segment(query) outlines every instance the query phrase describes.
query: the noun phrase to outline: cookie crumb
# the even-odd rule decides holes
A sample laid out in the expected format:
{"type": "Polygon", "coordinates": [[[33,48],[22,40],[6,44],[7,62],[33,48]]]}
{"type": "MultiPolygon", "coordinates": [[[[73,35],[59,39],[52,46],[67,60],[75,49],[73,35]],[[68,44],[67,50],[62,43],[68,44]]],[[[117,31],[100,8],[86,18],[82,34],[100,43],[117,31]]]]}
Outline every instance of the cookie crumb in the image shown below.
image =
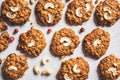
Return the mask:
{"type": "Polygon", "coordinates": [[[98,2],[98,0],[96,0],[95,3],[96,5],[98,2]]]}
{"type": "Polygon", "coordinates": [[[2,59],[0,57],[0,64],[2,64],[2,59]]]}

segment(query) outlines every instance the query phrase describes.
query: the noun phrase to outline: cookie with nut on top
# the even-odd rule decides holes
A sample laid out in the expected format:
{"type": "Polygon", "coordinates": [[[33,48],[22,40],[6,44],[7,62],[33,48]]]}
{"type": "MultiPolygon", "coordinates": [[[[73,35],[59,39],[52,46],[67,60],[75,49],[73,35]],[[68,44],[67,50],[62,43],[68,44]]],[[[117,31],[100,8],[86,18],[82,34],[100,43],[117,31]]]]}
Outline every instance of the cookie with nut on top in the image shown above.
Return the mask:
{"type": "Polygon", "coordinates": [[[77,48],[80,42],[79,38],[73,30],[69,28],[63,28],[59,31],[55,32],[55,33],[52,40],[50,48],[53,54],[58,57],[63,57],[74,53],[75,48],[77,48]]]}
{"type": "Polygon", "coordinates": [[[19,43],[17,47],[20,51],[24,52],[28,55],[32,57],[36,57],[40,55],[39,54],[43,51],[46,46],[47,42],[46,44],[46,40],[44,34],[43,35],[42,31],[39,30],[34,28],[33,26],[31,29],[26,32],[21,34],[19,39],[19,43]]]}
{"type": "Polygon", "coordinates": [[[113,25],[117,22],[118,19],[120,19],[120,5],[118,1],[119,0],[106,0],[103,2],[102,0],[97,6],[95,12],[95,16],[94,17],[96,21],[97,25],[105,26],[109,27],[113,25]]]}
{"type": "Polygon", "coordinates": [[[5,79],[10,80],[17,80],[17,79],[22,77],[23,76],[25,72],[28,68],[27,58],[23,55],[16,55],[15,53],[11,53],[13,54],[8,55],[4,63],[3,64],[2,73],[3,71],[4,77],[5,79]]]}
{"type": "Polygon", "coordinates": [[[49,26],[51,26],[57,24],[60,20],[62,16],[62,11],[64,7],[64,5],[61,0],[39,0],[37,4],[36,5],[35,9],[36,15],[38,22],[42,23],[42,25],[49,26]]]}
{"type": "Polygon", "coordinates": [[[89,65],[87,61],[85,61],[82,57],[78,57],[76,58],[72,58],[63,62],[60,69],[59,70],[56,76],[57,78],[57,80],[86,80],[88,78],[89,70],[89,65]]]}
{"type": "Polygon", "coordinates": [[[10,41],[9,40],[10,36],[8,32],[6,30],[4,33],[3,31],[1,35],[0,36],[0,52],[1,52],[8,48],[10,41]]]}
{"type": "Polygon", "coordinates": [[[110,36],[109,32],[106,31],[100,28],[97,28],[92,31],[92,32],[85,36],[85,37],[83,41],[83,46],[82,46],[85,53],[86,54],[95,59],[98,59],[105,54],[109,46],[110,42],[110,36]]]}
{"type": "Polygon", "coordinates": [[[71,25],[82,25],[82,23],[88,21],[90,18],[92,14],[94,6],[93,7],[92,0],[73,0],[68,6],[68,8],[66,12],[66,18],[67,22],[71,25]]]}
{"type": "Polygon", "coordinates": [[[99,75],[101,80],[117,80],[120,75],[120,58],[118,58],[114,55],[112,55],[114,54],[110,55],[101,60],[98,66],[98,71],[100,75],[99,75]]]}
{"type": "Polygon", "coordinates": [[[15,25],[21,25],[25,23],[27,20],[28,22],[31,12],[31,10],[28,6],[28,2],[25,0],[7,0],[3,1],[1,9],[1,13],[4,20],[10,24],[15,25]]]}

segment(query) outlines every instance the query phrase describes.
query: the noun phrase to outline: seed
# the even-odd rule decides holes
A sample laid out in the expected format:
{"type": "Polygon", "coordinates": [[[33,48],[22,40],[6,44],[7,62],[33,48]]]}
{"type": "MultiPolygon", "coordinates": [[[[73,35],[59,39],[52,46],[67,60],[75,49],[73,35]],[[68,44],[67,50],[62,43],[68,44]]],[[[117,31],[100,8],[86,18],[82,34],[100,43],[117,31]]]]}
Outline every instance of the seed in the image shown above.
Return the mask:
{"type": "Polygon", "coordinates": [[[10,42],[13,42],[15,38],[12,36],[10,38],[10,42]]]}
{"type": "Polygon", "coordinates": [[[19,30],[16,28],[13,33],[14,34],[18,33],[19,30]]]}
{"type": "Polygon", "coordinates": [[[82,28],[81,27],[80,32],[84,32],[85,30],[86,29],[82,28]]]}
{"type": "Polygon", "coordinates": [[[47,34],[51,33],[52,31],[52,29],[48,29],[47,34]]]}

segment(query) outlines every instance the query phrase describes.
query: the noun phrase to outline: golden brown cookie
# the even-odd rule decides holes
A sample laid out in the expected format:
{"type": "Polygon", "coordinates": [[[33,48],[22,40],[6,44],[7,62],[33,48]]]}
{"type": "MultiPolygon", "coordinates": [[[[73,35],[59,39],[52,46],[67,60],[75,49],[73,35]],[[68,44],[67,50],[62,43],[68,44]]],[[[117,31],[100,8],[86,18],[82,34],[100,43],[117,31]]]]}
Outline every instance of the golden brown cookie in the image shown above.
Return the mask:
{"type": "Polygon", "coordinates": [[[10,35],[9,36],[8,32],[3,32],[0,36],[0,52],[3,51],[8,48],[10,35]]]}
{"type": "Polygon", "coordinates": [[[98,68],[100,75],[100,79],[103,80],[117,80],[117,79],[120,75],[120,58],[117,58],[117,57],[113,55],[110,55],[101,60],[98,66],[98,68]]]}
{"type": "Polygon", "coordinates": [[[3,31],[7,30],[7,26],[1,21],[0,22],[0,32],[3,31]]]}
{"type": "Polygon", "coordinates": [[[47,43],[46,42],[45,36],[44,35],[41,31],[36,29],[32,27],[29,31],[26,32],[21,34],[19,40],[18,48],[19,50],[24,52],[28,54],[28,55],[32,57],[36,57],[43,51],[46,46],[47,43]]]}
{"type": "Polygon", "coordinates": [[[67,20],[69,24],[74,25],[80,25],[84,22],[88,21],[90,18],[92,14],[94,6],[93,7],[92,0],[73,0],[68,6],[68,8],[66,14],[66,20],[67,20]]]}
{"type": "Polygon", "coordinates": [[[24,24],[27,20],[28,22],[31,12],[31,10],[28,6],[28,2],[25,0],[7,0],[3,1],[2,5],[1,9],[2,7],[1,12],[2,16],[5,21],[13,25],[19,25],[24,24]]]}
{"type": "Polygon", "coordinates": [[[88,62],[83,59],[84,58],[78,57],[76,58],[71,58],[71,59],[66,61],[62,63],[61,67],[56,76],[57,78],[57,80],[86,80],[88,77],[89,70],[89,66],[88,62]]]}
{"type": "Polygon", "coordinates": [[[43,24],[43,25],[50,26],[54,25],[58,23],[62,16],[62,11],[64,7],[64,5],[61,0],[39,0],[35,8],[36,16],[39,22],[43,24]]]}
{"type": "Polygon", "coordinates": [[[17,79],[22,77],[23,76],[25,72],[28,68],[27,58],[25,56],[21,55],[17,55],[14,53],[13,53],[9,55],[8,56],[3,64],[2,73],[3,71],[4,77],[5,78],[6,78],[10,80],[17,80],[17,79]]]}
{"type": "Polygon", "coordinates": [[[92,32],[85,36],[84,40],[83,41],[83,48],[85,51],[85,53],[92,57],[96,59],[100,58],[101,56],[105,54],[109,46],[110,42],[110,34],[104,30],[100,29],[102,28],[98,28],[92,31],[92,32]]]}
{"type": "Polygon", "coordinates": [[[108,26],[109,27],[113,25],[117,22],[118,19],[120,19],[120,5],[118,1],[119,0],[105,0],[104,2],[102,1],[97,5],[95,13],[95,17],[94,15],[97,24],[103,26],[108,26]]]}
{"type": "Polygon", "coordinates": [[[72,29],[68,28],[64,28],[60,30],[61,31],[55,32],[55,33],[52,40],[50,48],[51,48],[52,53],[56,56],[61,57],[66,56],[72,54],[73,54],[75,48],[77,48],[80,42],[79,38],[72,29]]]}

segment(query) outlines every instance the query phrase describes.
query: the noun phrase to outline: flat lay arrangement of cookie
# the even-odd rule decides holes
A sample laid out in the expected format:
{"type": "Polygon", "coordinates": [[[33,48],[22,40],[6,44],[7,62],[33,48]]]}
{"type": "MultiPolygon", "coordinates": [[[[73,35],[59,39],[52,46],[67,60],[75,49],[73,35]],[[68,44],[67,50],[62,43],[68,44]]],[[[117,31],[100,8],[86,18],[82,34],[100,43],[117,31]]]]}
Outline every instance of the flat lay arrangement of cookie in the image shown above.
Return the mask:
{"type": "Polygon", "coordinates": [[[0,12],[1,10],[0,17],[0,80],[120,80],[120,40],[120,0],[0,0],[0,12]]]}

